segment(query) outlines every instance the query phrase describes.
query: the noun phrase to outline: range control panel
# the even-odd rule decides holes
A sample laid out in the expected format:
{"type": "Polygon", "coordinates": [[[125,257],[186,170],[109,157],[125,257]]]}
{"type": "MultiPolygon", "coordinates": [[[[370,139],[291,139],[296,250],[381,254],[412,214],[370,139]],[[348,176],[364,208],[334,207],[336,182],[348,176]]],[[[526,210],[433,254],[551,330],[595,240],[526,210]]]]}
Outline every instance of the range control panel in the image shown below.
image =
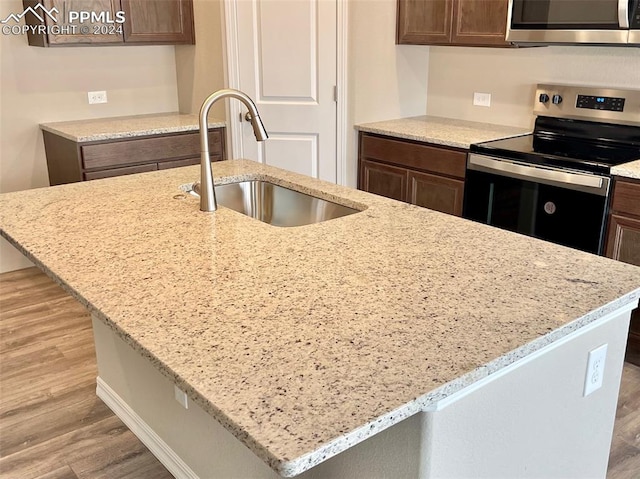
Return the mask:
{"type": "Polygon", "coordinates": [[[584,95],[579,94],[577,97],[576,107],[581,108],[597,110],[604,110],[621,112],[624,111],[625,98],[600,96],[584,95]]]}
{"type": "Polygon", "coordinates": [[[576,119],[623,124],[640,125],[640,90],[602,88],[596,87],[546,84],[539,84],[537,87],[534,106],[534,113],[539,116],[576,119]]]}

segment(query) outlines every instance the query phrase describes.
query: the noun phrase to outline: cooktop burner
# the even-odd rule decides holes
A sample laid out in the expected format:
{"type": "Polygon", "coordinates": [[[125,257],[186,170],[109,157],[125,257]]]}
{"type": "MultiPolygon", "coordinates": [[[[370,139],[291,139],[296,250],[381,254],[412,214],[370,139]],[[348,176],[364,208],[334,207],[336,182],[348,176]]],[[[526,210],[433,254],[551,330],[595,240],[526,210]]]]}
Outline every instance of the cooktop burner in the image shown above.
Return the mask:
{"type": "Polygon", "coordinates": [[[533,134],[471,145],[470,151],[495,156],[536,164],[608,174],[613,166],[640,159],[640,126],[616,125],[569,119],[538,117],[533,134]]]}

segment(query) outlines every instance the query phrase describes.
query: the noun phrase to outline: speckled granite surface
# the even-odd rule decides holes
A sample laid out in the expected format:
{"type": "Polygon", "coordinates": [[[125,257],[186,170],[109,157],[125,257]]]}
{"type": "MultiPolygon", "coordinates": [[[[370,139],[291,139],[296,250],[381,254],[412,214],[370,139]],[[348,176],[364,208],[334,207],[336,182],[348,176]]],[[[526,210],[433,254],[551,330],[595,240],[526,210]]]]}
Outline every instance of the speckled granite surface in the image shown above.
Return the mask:
{"type": "Polygon", "coordinates": [[[199,167],[194,166],[0,195],[0,232],[150,361],[276,471],[289,477],[305,470],[520,359],[625,304],[636,302],[640,293],[640,268],[362,192],[241,160],[216,163],[213,171],[220,182],[259,177],[310,192],[365,211],[319,224],[293,228],[273,227],[222,207],[216,213],[200,213],[197,199],[180,194],[179,185],[196,180],[199,167]]]}
{"type": "Polygon", "coordinates": [[[640,179],[640,160],[636,161],[613,167],[612,166],[611,173],[615,175],[629,178],[640,179]]]}
{"type": "MultiPolygon", "coordinates": [[[[83,142],[125,138],[149,135],[193,131],[199,130],[199,120],[197,114],[181,114],[176,112],[118,117],[39,124],[41,129],[64,137],[77,142],[83,142]]],[[[224,121],[209,118],[209,128],[225,127],[224,121]]]]}
{"type": "Polygon", "coordinates": [[[407,118],[397,119],[356,125],[356,129],[366,132],[454,147],[468,149],[470,144],[528,134],[532,130],[520,128],[431,116],[419,116],[407,118]]]}

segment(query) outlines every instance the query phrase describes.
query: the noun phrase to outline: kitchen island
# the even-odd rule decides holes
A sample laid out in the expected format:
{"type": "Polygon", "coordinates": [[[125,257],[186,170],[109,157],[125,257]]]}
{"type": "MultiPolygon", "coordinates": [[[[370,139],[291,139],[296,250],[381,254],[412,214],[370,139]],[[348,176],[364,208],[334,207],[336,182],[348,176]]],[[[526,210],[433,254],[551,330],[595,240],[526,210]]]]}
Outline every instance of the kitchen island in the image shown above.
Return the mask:
{"type": "Polygon", "coordinates": [[[99,370],[98,393],[179,477],[352,477],[439,477],[474,472],[474,477],[554,477],[604,477],[610,442],[630,311],[637,305],[640,292],[639,268],[458,218],[242,160],[214,164],[217,184],[258,177],[358,209],[360,213],[296,229],[273,227],[222,207],[214,213],[200,213],[197,200],[181,193],[178,186],[198,179],[198,166],[0,195],[0,232],[90,310],[93,316],[99,370]],[[583,398],[588,353],[604,344],[608,344],[602,388],[583,398]]]}

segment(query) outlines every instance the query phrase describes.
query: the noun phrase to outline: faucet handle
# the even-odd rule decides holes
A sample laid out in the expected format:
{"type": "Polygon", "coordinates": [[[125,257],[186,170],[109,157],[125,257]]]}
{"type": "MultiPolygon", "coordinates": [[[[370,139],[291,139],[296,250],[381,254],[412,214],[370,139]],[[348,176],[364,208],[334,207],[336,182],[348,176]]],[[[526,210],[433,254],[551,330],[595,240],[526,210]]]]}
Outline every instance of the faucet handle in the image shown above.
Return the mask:
{"type": "Polygon", "coordinates": [[[244,120],[249,121],[247,122],[252,122],[253,120],[253,116],[252,116],[250,111],[247,111],[244,116],[244,120]]]}

